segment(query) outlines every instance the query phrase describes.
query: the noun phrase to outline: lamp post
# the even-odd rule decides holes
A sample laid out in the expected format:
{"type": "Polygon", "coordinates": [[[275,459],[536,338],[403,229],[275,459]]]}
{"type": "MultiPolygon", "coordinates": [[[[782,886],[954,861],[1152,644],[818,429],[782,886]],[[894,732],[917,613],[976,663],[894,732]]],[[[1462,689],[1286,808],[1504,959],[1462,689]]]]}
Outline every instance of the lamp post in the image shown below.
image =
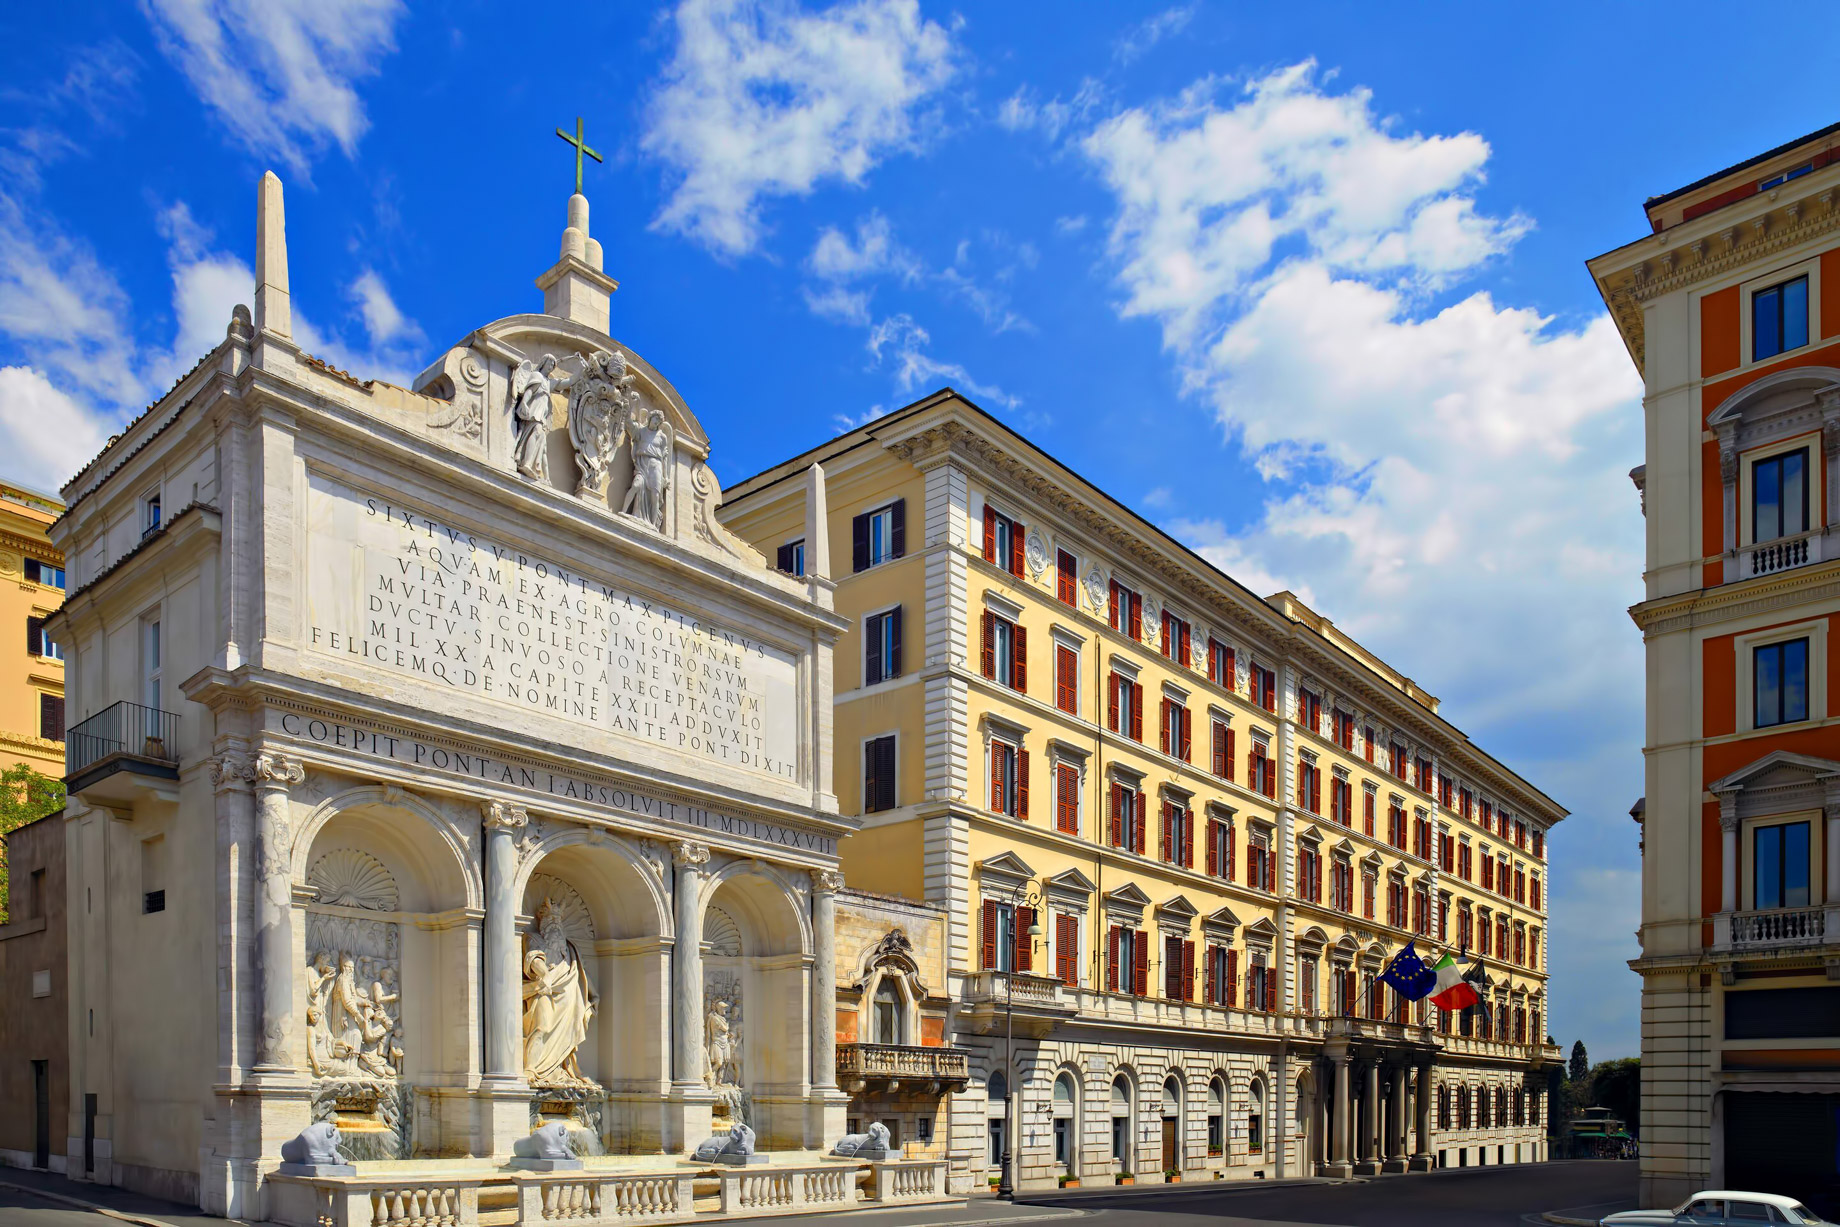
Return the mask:
{"type": "MultiPolygon", "coordinates": [[[[1014,946],[1012,942],[1011,967],[1005,974],[1006,1000],[1005,1078],[1006,1096],[1000,1178],[997,1197],[1013,1200],[1014,1188],[1014,1133],[1019,1117],[1019,1098],[1013,1062],[1013,1008],[1014,946]]],[[[1031,904],[1031,923],[1026,931],[1032,956],[1037,941],[1044,933],[1040,920],[1041,894],[1030,879],[1018,882],[1011,894],[1012,926],[1017,909],[1025,902],[1031,904]]]]}

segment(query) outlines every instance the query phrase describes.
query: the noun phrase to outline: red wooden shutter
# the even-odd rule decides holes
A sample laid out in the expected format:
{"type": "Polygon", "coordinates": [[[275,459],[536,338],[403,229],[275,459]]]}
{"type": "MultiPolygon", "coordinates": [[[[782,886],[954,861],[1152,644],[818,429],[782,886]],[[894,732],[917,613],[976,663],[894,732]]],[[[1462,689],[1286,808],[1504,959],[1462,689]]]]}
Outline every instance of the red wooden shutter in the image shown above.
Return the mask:
{"type": "Polygon", "coordinates": [[[65,737],[65,697],[46,694],[40,694],[40,721],[39,736],[52,741],[63,741],[65,737]]]}
{"type": "Polygon", "coordinates": [[[1056,705],[1060,710],[1077,714],[1077,681],[1076,677],[1077,655],[1070,649],[1056,644],[1055,651],[1056,675],[1056,705]]]}
{"type": "Polygon", "coordinates": [[[1192,810],[1183,814],[1182,829],[1182,866],[1186,868],[1192,868],[1194,863],[1193,848],[1194,827],[1192,810]]]}
{"type": "Polygon", "coordinates": [[[1192,1002],[1194,994],[1194,967],[1195,943],[1191,940],[1184,940],[1182,956],[1182,1000],[1192,1002]]]}
{"type": "Polygon", "coordinates": [[[1110,787],[1110,844],[1114,847],[1121,847],[1123,842],[1123,786],[1114,782],[1110,787]]]}
{"type": "Polygon", "coordinates": [[[1179,631],[1180,631],[1179,660],[1184,667],[1192,667],[1191,640],[1191,633],[1189,625],[1185,622],[1180,624],[1179,631]]]}
{"type": "Polygon", "coordinates": [[[990,777],[989,808],[994,812],[1002,812],[1006,811],[1004,781],[1003,760],[1008,751],[1008,747],[998,742],[992,742],[989,753],[990,777]]]}
{"type": "Polygon", "coordinates": [[[1008,569],[1014,576],[1021,577],[1024,572],[1024,534],[1022,525],[1012,522],[1010,543],[1011,547],[1008,569]]]}
{"type": "Polygon", "coordinates": [[[1026,820],[1029,816],[1029,752],[1023,748],[1016,751],[1016,817],[1026,820]]]}
{"type": "Polygon", "coordinates": [[[1073,917],[1065,914],[1055,916],[1055,949],[1057,978],[1070,985],[1077,982],[1077,920],[1073,917]]]}
{"type": "Polygon", "coordinates": [[[1145,853],[1145,844],[1147,823],[1142,810],[1142,794],[1136,794],[1133,801],[1136,818],[1135,827],[1135,842],[1134,851],[1141,856],[1145,853]]]}
{"type": "Polygon", "coordinates": [[[1174,701],[1166,697],[1161,700],[1161,715],[1159,721],[1159,747],[1162,752],[1167,753],[1171,752],[1170,735],[1171,716],[1174,708],[1174,701]]]}
{"type": "Polygon", "coordinates": [[[1108,991],[1118,991],[1119,983],[1119,964],[1121,927],[1113,924],[1108,931],[1108,953],[1106,977],[1106,987],[1108,991]]]}
{"type": "Polygon", "coordinates": [[[994,969],[996,964],[997,903],[987,900],[982,906],[981,965],[985,969],[994,969]]]}
{"type": "Polygon", "coordinates": [[[1119,586],[1115,580],[1109,584],[1108,593],[1108,622],[1115,629],[1119,629],[1119,586]]]}
{"type": "Polygon", "coordinates": [[[1178,712],[1179,734],[1180,743],[1178,756],[1185,762],[1190,760],[1192,747],[1192,725],[1190,712],[1185,706],[1180,708],[1178,712]]]}
{"type": "Polygon", "coordinates": [[[1020,692],[1027,692],[1027,646],[1026,629],[1018,624],[1013,628],[1012,639],[1012,688],[1020,692]]]}
{"type": "Polygon", "coordinates": [[[1214,774],[1224,779],[1228,774],[1227,765],[1228,761],[1225,741],[1226,727],[1221,721],[1212,721],[1211,726],[1211,767],[1214,774]]]}
{"type": "Polygon", "coordinates": [[[1130,635],[1135,640],[1142,640],[1142,610],[1140,593],[1132,592],[1130,596],[1130,635]]]}
{"type": "Polygon", "coordinates": [[[1238,970],[1238,950],[1228,949],[1226,956],[1226,976],[1227,980],[1226,995],[1228,1006],[1237,1007],[1239,999],[1238,970]]]}
{"type": "Polygon", "coordinates": [[[1233,729],[1227,728],[1225,733],[1226,755],[1226,763],[1225,778],[1231,782],[1235,777],[1235,765],[1236,753],[1235,749],[1236,735],[1233,729]]]}
{"type": "Polygon", "coordinates": [[[1321,777],[1319,768],[1311,771],[1309,807],[1311,813],[1321,813],[1321,777]]]}
{"type": "Polygon", "coordinates": [[[983,511],[983,557],[988,562],[996,563],[995,514],[987,503],[983,511]]]}
{"type": "Polygon", "coordinates": [[[1077,769],[1065,763],[1056,765],[1056,826],[1060,832],[1077,835],[1077,769]]]}
{"type": "Polygon", "coordinates": [[[1218,831],[1220,825],[1217,820],[1209,819],[1206,842],[1205,865],[1207,874],[1211,876],[1217,876],[1220,870],[1219,861],[1218,831]]]}
{"type": "Polygon", "coordinates": [[[890,558],[894,560],[905,556],[905,499],[898,499],[891,505],[890,558]]]}
{"type": "Polygon", "coordinates": [[[995,678],[995,638],[994,634],[995,614],[987,610],[982,614],[981,625],[981,672],[985,678],[995,678]]]}
{"type": "Polygon", "coordinates": [[[1035,909],[1028,907],[1019,907],[1016,911],[1014,968],[1020,972],[1032,972],[1033,939],[1029,932],[1035,921],[1035,909]]]}
{"type": "Polygon", "coordinates": [[[1159,854],[1166,862],[1175,863],[1178,855],[1174,842],[1173,819],[1173,805],[1166,800],[1161,803],[1161,832],[1159,846],[1159,854]]]}
{"type": "Polygon", "coordinates": [[[1218,1004],[1216,956],[1217,945],[1209,944],[1204,949],[1204,1000],[1209,1004],[1218,1004]]]}
{"type": "Polygon", "coordinates": [[[1143,741],[1142,725],[1143,703],[1143,688],[1139,685],[1133,684],[1131,691],[1131,737],[1139,742],[1143,741]]]}
{"type": "Polygon", "coordinates": [[[1236,871],[1237,839],[1236,829],[1229,823],[1226,827],[1225,847],[1227,855],[1227,862],[1223,869],[1221,876],[1229,881],[1233,879],[1236,871]]]}
{"type": "Polygon", "coordinates": [[[1139,997],[1147,994],[1147,965],[1148,943],[1144,934],[1134,934],[1133,949],[1133,993],[1139,997]]]}
{"type": "Polygon", "coordinates": [[[1120,678],[1116,673],[1108,674],[1108,689],[1107,726],[1112,732],[1120,731],[1120,709],[1119,692],[1120,678]]]}

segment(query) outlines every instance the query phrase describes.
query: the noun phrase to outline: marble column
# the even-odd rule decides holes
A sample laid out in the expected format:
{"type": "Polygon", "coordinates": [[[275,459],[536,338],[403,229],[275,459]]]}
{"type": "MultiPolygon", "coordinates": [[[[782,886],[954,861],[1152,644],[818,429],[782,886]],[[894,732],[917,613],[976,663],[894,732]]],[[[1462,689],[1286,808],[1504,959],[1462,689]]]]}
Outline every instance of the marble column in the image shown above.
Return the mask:
{"type": "Polygon", "coordinates": [[[1387,1131],[1384,1170],[1391,1172],[1404,1172],[1407,1167],[1407,1115],[1406,1111],[1407,1079],[1404,1065],[1397,1065],[1392,1072],[1392,1088],[1388,1106],[1387,1131]]]}
{"type": "Polygon", "coordinates": [[[1345,1047],[1342,1051],[1329,1053],[1335,1065],[1333,1094],[1330,1160],[1331,1175],[1348,1175],[1350,1159],[1349,1150],[1352,1133],[1350,1126],[1350,1106],[1349,1057],[1345,1047]]]}
{"type": "Polygon", "coordinates": [[[835,915],[836,893],[844,884],[843,873],[831,871],[812,871],[812,919],[814,942],[814,968],[812,993],[811,1024],[813,1029],[811,1082],[815,1090],[836,1089],[836,1001],[837,979],[835,941],[835,915]]]}
{"type": "Polygon", "coordinates": [[[703,945],[702,868],[711,859],[708,846],[684,840],[674,845],[675,881],[675,937],[673,953],[673,991],[674,1081],[677,1087],[703,1089],[704,1062],[703,945]]]}
{"type": "Polygon", "coordinates": [[[1738,832],[1737,793],[1728,793],[1720,796],[1720,823],[1722,831],[1721,860],[1721,912],[1730,913],[1738,910],[1739,853],[1738,832]]]}
{"type": "Polygon", "coordinates": [[[257,791],[256,908],[256,966],[261,988],[255,1074],[292,1075],[289,1046],[293,1020],[292,906],[289,787],[304,781],[304,768],[299,761],[279,754],[257,754],[250,772],[257,791]]]}
{"type": "Polygon", "coordinates": [[[494,801],[482,805],[485,834],[485,900],[482,1003],[486,1033],[484,1081],[510,1087],[523,1079],[521,1001],[522,981],[516,924],[519,902],[514,894],[517,872],[516,833],[528,825],[528,813],[520,806],[494,801]]]}
{"type": "Polygon", "coordinates": [[[1363,1109],[1360,1122],[1362,1159],[1357,1165],[1357,1172],[1369,1174],[1377,1171],[1379,1166],[1379,1105],[1380,1093],[1379,1066],[1377,1060],[1369,1060],[1365,1072],[1363,1109]]]}
{"type": "Polygon", "coordinates": [[[1432,1162],[1430,1143],[1432,1116],[1432,1106],[1435,1090],[1433,1083],[1433,1066],[1427,1063],[1419,1066],[1416,1091],[1416,1143],[1409,1165],[1409,1171],[1431,1170],[1432,1162]]]}

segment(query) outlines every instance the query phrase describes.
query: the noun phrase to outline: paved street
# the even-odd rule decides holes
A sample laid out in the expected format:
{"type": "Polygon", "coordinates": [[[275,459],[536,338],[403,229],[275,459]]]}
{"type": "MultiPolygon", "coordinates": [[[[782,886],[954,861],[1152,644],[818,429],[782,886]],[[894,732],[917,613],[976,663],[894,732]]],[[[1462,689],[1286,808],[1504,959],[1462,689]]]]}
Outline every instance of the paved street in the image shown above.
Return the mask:
{"type": "MultiPolygon", "coordinates": [[[[955,1227],[1060,1222],[1072,1227],[1154,1227],[1184,1220],[1213,1227],[1533,1227],[1546,1210],[1586,1219],[1633,1206],[1637,1166],[1632,1162],[1565,1162],[1521,1167],[1454,1169],[1419,1176],[1264,1187],[1244,1184],[1087,1191],[1038,1195],[1012,1206],[985,1199],[948,1207],[923,1207],[770,1220],[787,1224],[822,1224],[828,1227],[955,1227]]],[[[123,1222],[0,1187],[0,1227],[123,1227],[123,1222]]],[[[221,1222],[143,1198],[128,1208],[182,1227],[221,1222]]],[[[54,1178],[36,1177],[50,1187],[54,1178]]],[[[5,1172],[0,1180],[22,1174],[5,1172]]]]}

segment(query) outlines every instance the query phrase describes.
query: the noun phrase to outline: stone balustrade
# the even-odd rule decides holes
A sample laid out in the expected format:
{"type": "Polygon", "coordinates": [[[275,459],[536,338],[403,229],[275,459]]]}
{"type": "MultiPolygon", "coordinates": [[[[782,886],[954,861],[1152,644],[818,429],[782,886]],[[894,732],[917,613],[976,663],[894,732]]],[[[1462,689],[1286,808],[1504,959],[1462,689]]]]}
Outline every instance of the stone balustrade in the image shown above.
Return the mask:
{"type": "Polygon", "coordinates": [[[954,1047],[935,1047],[856,1043],[848,1043],[838,1047],[837,1071],[840,1081],[848,1082],[887,1079],[892,1080],[933,1080],[963,1083],[969,1080],[968,1058],[965,1050],[954,1047]]]}
{"type": "Polygon", "coordinates": [[[943,1161],[922,1160],[877,1162],[871,1164],[872,1176],[869,1199],[878,1203],[918,1202],[944,1199],[947,1164],[943,1161]]]}
{"type": "Polygon", "coordinates": [[[551,1174],[520,1174],[515,1178],[519,1186],[519,1223],[527,1227],[543,1227],[548,1224],[581,1224],[585,1227],[621,1223],[663,1223],[687,1220],[694,1215],[693,1174],[663,1172],[614,1174],[577,1171],[551,1174]]]}
{"type": "Polygon", "coordinates": [[[1731,918],[1731,947],[1735,950],[1764,947],[1819,946],[1827,940],[1825,907],[1815,906],[1734,913],[1731,918]]]}
{"type": "Polygon", "coordinates": [[[732,1169],[719,1172],[721,1210],[724,1215],[760,1215],[843,1207],[857,1202],[856,1176],[861,1166],[847,1163],[829,1163],[804,1167],[767,1167],[732,1169]]]}
{"type": "Polygon", "coordinates": [[[317,1177],[269,1176],[270,1219],[290,1227],[477,1227],[479,1220],[479,1191],[487,1177],[401,1179],[350,1177],[322,1178],[317,1177]]]}

